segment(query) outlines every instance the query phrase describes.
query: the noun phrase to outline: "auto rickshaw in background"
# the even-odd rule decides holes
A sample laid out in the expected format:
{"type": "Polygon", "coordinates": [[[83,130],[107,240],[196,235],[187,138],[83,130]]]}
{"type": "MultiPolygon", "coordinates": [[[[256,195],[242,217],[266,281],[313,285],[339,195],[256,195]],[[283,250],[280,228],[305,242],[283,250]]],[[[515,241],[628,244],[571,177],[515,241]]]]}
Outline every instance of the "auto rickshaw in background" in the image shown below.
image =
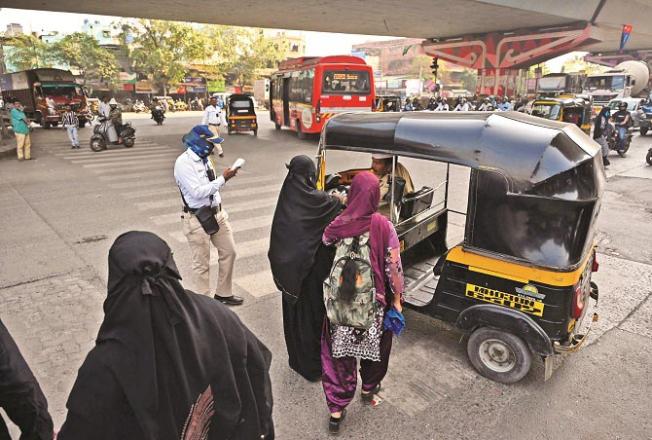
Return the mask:
{"type": "Polygon", "coordinates": [[[531,115],[540,117],[554,121],[566,122],[575,124],[588,135],[591,130],[592,105],[590,100],[586,98],[576,97],[556,97],[552,98],[546,97],[535,99],[532,106],[531,115]]]}
{"type": "Polygon", "coordinates": [[[402,107],[401,99],[397,96],[381,95],[375,98],[373,110],[375,112],[400,112],[402,107]]]}
{"type": "Polygon", "coordinates": [[[253,131],[255,137],[257,135],[258,126],[257,123],[257,119],[252,98],[248,95],[242,94],[231,94],[227,100],[227,111],[228,133],[247,131],[253,131]]]}
{"type": "Polygon", "coordinates": [[[330,119],[323,130],[317,155],[319,187],[328,191],[346,192],[353,177],[367,166],[326,175],[329,161],[346,166],[355,165],[356,153],[368,162],[370,154],[389,155],[391,189],[384,201],[391,205],[389,216],[399,236],[406,284],[405,301],[415,311],[453,324],[468,335],[466,346],[470,362],[481,375],[501,383],[513,383],[522,379],[530,369],[533,355],[543,358],[546,380],[551,376],[553,354],[576,351],[585,341],[592,322],[598,319],[589,298],[597,305],[598,287],[590,278],[598,268],[595,247],[595,230],[605,179],[600,146],[574,126],[514,112],[487,113],[421,112],[388,114],[343,114],[330,119]],[[398,160],[421,168],[426,180],[443,179],[405,194],[405,181],[395,172],[403,166],[398,160]],[[467,184],[468,190],[460,191],[467,201],[452,198],[461,208],[449,205],[449,193],[467,184]],[[452,177],[461,175],[464,185],[448,185],[452,177]],[[446,244],[457,233],[459,242],[446,244]]]}

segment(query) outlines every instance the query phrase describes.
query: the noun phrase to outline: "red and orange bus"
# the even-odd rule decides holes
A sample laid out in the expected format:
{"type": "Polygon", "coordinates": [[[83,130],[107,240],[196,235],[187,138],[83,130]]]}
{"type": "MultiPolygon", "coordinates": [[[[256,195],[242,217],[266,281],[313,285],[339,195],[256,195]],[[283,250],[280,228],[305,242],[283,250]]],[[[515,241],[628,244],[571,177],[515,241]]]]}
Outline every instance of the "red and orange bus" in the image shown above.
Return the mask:
{"type": "Polygon", "coordinates": [[[328,56],[324,57],[306,57],[289,59],[281,63],[278,72],[272,74],[270,88],[270,117],[279,131],[283,125],[297,132],[300,138],[309,133],[319,133],[327,119],[336,113],[362,111],[371,111],[375,96],[372,68],[361,58],[352,56],[328,56]]]}

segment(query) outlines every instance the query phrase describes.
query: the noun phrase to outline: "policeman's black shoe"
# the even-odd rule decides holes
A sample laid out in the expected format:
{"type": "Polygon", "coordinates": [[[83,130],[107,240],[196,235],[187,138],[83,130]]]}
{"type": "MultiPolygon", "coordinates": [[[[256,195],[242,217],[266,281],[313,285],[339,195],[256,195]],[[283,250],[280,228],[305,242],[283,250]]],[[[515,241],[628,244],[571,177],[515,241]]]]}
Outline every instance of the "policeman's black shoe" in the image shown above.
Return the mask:
{"type": "Polygon", "coordinates": [[[215,299],[221,302],[226,305],[233,306],[241,305],[243,303],[244,299],[241,297],[234,295],[232,295],[228,297],[223,297],[216,295],[214,295],[214,299],[215,299]]]}

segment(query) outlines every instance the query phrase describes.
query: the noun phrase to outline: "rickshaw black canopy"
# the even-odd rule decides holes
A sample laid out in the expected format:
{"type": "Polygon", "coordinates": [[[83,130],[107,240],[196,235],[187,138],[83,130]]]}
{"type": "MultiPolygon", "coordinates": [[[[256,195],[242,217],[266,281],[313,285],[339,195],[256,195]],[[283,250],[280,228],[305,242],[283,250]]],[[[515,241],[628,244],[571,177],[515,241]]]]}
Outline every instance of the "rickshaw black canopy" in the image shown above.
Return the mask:
{"type": "Polygon", "coordinates": [[[547,120],[515,112],[488,113],[484,112],[411,112],[398,114],[387,113],[343,114],[329,120],[323,131],[323,145],[328,149],[384,153],[462,165],[472,168],[465,245],[551,268],[566,269],[579,265],[593,244],[594,226],[604,182],[604,173],[599,152],[601,147],[574,125],[547,120]]]}
{"type": "Polygon", "coordinates": [[[233,94],[229,96],[228,101],[229,111],[233,107],[241,110],[246,108],[251,114],[255,114],[254,106],[253,101],[249,95],[243,94],[233,94]],[[246,102],[250,105],[246,106],[241,105],[246,102]],[[235,104],[236,102],[241,104],[235,104]]]}

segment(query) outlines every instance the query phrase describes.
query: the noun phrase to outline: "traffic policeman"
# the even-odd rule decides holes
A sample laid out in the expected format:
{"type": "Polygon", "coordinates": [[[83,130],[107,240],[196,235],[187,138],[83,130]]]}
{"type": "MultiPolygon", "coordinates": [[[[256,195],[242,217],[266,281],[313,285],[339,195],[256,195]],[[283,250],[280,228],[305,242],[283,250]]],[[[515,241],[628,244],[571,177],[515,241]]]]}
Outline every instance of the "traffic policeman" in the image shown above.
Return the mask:
{"type": "Polygon", "coordinates": [[[232,282],[233,272],[236,255],[233,233],[228,219],[228,215],[222,206],[220,192],[222,187],[237,174],[237,169],[226,168],[221,175],[217,175],[211,157],[214,148],[224,140],[214,135],[207,125],[198,125],[182,138],[187,150],[177,158],[174,168],[174,176],[180,191],[183,205],[182,222],[183,232],[187,239],[192,252],[193,270],[197,291],[209,296],[210,243],[217,249],[219,266],[217,285],[214,298],[229,306],[242,304],[243,298],[233,295],[232,282]]]}

